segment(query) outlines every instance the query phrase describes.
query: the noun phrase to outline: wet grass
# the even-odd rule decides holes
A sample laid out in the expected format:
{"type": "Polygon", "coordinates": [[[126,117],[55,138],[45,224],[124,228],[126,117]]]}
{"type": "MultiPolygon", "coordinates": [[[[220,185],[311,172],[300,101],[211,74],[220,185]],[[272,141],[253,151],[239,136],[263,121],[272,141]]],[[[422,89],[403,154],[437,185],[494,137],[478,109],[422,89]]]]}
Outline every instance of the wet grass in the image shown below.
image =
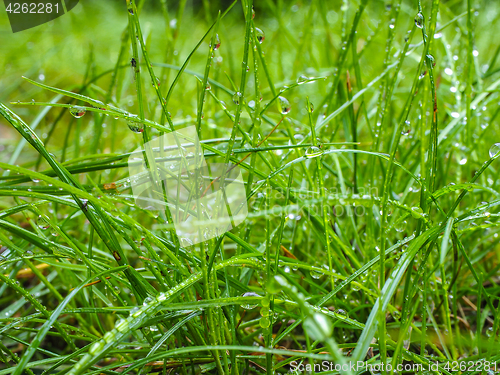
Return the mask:
{"type": "MultiPolygon", "coordinates": [[[[499,50],[495,38],[500,9],[494,2],[385,2],[296,2],[243,0],[230,4],[157,1],[156,8],[141,1],[117,5],[92,2],[80,5],[71,13],[35,30],[11,35],[2,49],[0,107],[0,245],[0,374],[198,373],[237,374],[301,372],[310,364],[319,373],[325,360],[346,367],[344,373],[390,373],[379,364],[390,364],[396,373],[494,373],[500,370],[498,348],[499,193],[498,164],[500,141],[498,120],[499,50]],[[222,235],[192,246],[176,232],[168,209],[164,216],[141,207],[133,199],[127,162],[131,152],[148,141],[186,126],[196,127],[208,163],[234,163],[243,171],[249,215],[243,223],[222,235]],[[96,21],[105,13],[106,23],[96,21]]],[[[2,22],[1,33],[8,34],[8,26],[2,22]]]]}

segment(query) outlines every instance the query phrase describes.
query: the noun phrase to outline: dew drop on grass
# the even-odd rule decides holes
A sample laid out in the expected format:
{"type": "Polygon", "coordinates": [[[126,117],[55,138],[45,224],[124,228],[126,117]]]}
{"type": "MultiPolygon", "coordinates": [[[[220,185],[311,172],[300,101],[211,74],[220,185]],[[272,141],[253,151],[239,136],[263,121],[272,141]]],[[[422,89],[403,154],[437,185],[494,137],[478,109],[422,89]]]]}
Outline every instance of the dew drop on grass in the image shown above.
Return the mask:
{"type": "Polygon", "coordinates": [[[284,115],[288,114],[291,110],[291,106],[289,102],[285,97],[279,96],[278,99],[279,106],[280,108],[280,112],[284,115]]]}
{"type": "Polygon", "coordinates": [[[306,83],[309,79],[310,78],[304,75],[301,75],[297,80],[297,84],[301,84],[306,83]]]}
{"type": "Polygon", "coordinates": [[[314,279],[318,279],[324,274],[320,271],[314,270],[311,270],[310,273],[312,278],[314,279]]]}
{"type": "Polygon", "coordinates": [[[343,320],[347,319],[348,318],[348,314],[345,310],[341,309],[336,309],[334,313],[337,318],[343,320]]]}
{"type": "Polygon", "coordinates": [[[416,193],[420,192],[421,188],[420,182],[419,184],[418,182],[416,183],[411,187],[409,188],[410,192],[416,193]]]}
{"type": "Polygon", "coordinates": [[[153,298],[152,297],[148,297],[144,299],[143,304],[145,306],[146,306],[153,302],[153,298]]]}
{"type": "Polygon", "coordinates": [[[256,18],[255,17],[255,11],[253,7],[252,8],[252,19],[256,18]]]}
{"type": "Polygon", "coordinates": [[[268,328],[270,325],[270,321],[269,317],[265,316],[262,316],[260,319],[259,323],[262,328],[268,328]]]}
{"type": "Polygon", "coordinates": [[[139,307],[136,306],[130,310],[130,316],[132,316],[137,312],[139,311],[139,307]]]}
{"type": "Polygon", "coordinates": [[[489,327],[486,331],[486,335],[487,337],[491,337],[493,333],[493,327],[489,327]]]}
{"type": "Polygon", "coordinates": [[[269,296],[266,295],[261,301],[261,305],[264,307],[269,307],[270,305],[270,300],[269,296]]]}
{"type": "Polygon", "coordinates": [[[415,25],[419,28],[423,28],[424,22],[424,18],[423,14],[419,12],[416,16],[414,22],[415,20],[415,25]]]}
{"type": "Polygon", "coordinates": [[[308,108],[307,107],[308,112],[312,113],[314,110],[314,106],[310,101],[308,108]]]}
{"type": "Polygon", "coordinates": [[[115,340],[116,337],[115,332],[117,331],[109,331],[103,336],[103,340],[107,343],[109,343],[115,340]]]}
{"type": "Polygon", "coordinates": [[[426,61],[428,66],[430,67],[434,67],[436,64],[434,56],[430,54],[429,54],[427,55],[426,56],[426,61]]]}
{"type": "Polygon", "coordinates": [[[405,221],[400,221],[394,225],[394,229],[398,232],[401,232],[405,230],[407,222],[405,221]]]}
{"type": "Polygon", "coordinates": [[[262,44],[265,39],[265,34],[261,29],[257,28],[255,28],[255,34],[257,39],[260,44],[262,44]]]}
{"type": "Polygon", "coordinates": [[[135,121],[135,119],[128,119],[127,121],[127,125],[131,131],[135,132],[136,133],[142,133],[144,130],[144,124],[143,124],[139,122],[135,121]]]}
{"type": "Polygon", "coordinates": [[[494,143],[489,150],[489,154],[490,158],[492,158],[497,154],[500,152],[500,143],[494,143]]]}
{"type": "Polygon", "coordinates": [[[413,217],[417,219],[422,217],[423,216],[423,212],[421,208],[416,206],[411,208],[410,212],[412,216],[413,217]]]}
{"type": "MultiPolygon", "coordinates": [[[[247,304],[243,304],[241,305],[243,309],[248,310],[254,309],[257,305],[258,304],[254,304],[248,303],[247,304]]],[[[259,295],[253,292],[247,292],[243,294],[242,293],[242,297],[260,297],[259,295]]]]}
{"type": "Polygon", "coordinates": [[[237,105],[239,105],[240,101],[242,97],[242,94],[240,92],[236,92],[233,96],[232,98],[234,103],[237,105]]]}
{"type": "Polygon", "coordinates": [[[50,226],[49,222],[41,215],[37,218],[37,220],[36,222],[38,227],[43,230],[46,230],[51,227],[50,226]]]}
{"type": "Polygon", "coordinates": [[[100,340],[96,342],[90,347],[89,352],[90,355],[96,355],[102,350],[104,346],[104,342],[101,340],[100,340]]]}
{"type": "Polygon", "coordinates": [[[80,118],[83,117],[86,113],[86,109],[83,107],[75,106],[69,109],[71,115],[76,118],[80,118]]]}
{"type": "Polygon", "coordinates": [[[315,158],[323,154],[323,150],[316,146],[310,146],[306,151],[305,155],[307,159],[308,158],[315,158]]]}
{"type": "Polygon", "coordinates": [[[218,34],[217,33],[215,37],[214,48],[213,46],[214,51],[219,49],[221,44],[220,39],[218,34]]]}
{"type": "Polygon", "coordinates": [[[406,120],[404,124],[404,126],[401,132],[401,135],[409,135],[411,131],[410,125],[410,121],[406,120]]]}

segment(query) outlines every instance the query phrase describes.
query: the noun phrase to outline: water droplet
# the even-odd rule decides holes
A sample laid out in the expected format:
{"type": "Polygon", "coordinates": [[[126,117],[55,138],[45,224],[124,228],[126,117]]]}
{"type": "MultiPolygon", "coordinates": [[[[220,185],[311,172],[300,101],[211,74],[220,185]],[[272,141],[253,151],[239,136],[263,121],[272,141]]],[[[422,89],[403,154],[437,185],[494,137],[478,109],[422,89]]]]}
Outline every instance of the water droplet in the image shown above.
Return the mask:
{"type": "Polygon", "coordinates": [[[241,104],[240,103],[240,99],[241,101],[242,96],[241,92],[236,92],[233,96],[232,98],[234,103],[237,105],[241,104]]]}
{"type": "Polygon", "coordinates": [[[92,345],[89,350],[89,354],[93,356],[96,355],[103,349],[104,345],[104,341],[100,340],[99,340],[92,345]]]}
{"type": "Polygon", "coordinates": [[[489,154],[490,158],[493,158],[496,154],[500,152],[500,143],[495,143],[494,146],[493,144],[489,150],[489,154]]]}
{"type": "Polygon", "coordinates": [[[427,55],[426,56],[426,61],[427,65],[431,68],[435,66],[436,64],[434,56],[430,54],[429,54],[427,55]]]}
{"type": "Polygon", "coordinates": [[[409,189],[411,192],[416,193],[420,192],[421,188],[420,184],[416,183],[418,184],[416,184],[409,189]]]}
{"type": "MultiPolygon", "coordinates": [[[[263,297],[261,301],[261,305],[266,308],[268,308],[270,305],[270,299],[269,295],[267,295],[263,297]]],[[[261,315],[263,316],[268,316],[268,314],[266,315],[263,314],[262,312],[265,310],[269,311],[269,309],[261,309],[261,315]]]]}
{"type": "Polygon", "coordinates": [[[462,158],[459,162],[460,165],[465,165],[467,162],[468,161],[467,158],[462,158]]]}
{"type": "Polygon", "coordinates": [[[314,106],[310,101],[309,105],[308,109],[307,107],[308,112],[312,113],[314,110],[314,106]]]}
{"type": "Polygon", "coordinates": [[[259,323],[262,328],[268,328],[270,325],[270,321],[269,317],[265,316],[262,316],[260,319],[259,323]]]}
{"type": "Polygon", "coordinates": [[[306,83],[309,79],[310,78],[304,75],[302,75],[297,79],[297,83],[300,84],[306,83]]]}
{"type": "Polygon", "coordinates": [[[291,109],[291,107],[289,101],[285,98],[281,96],[279,96],[278,99],[278,101],[281,113],[285,115],[289,113],[291,109]]]}
{"type": "Polygon", "coordinates": [[[323,277],[323,272],[316,270],[312,270],[311,269],[310,274],[313,279],[319,279],[322,275],[323,277]]]}
{"type": "Polygon", "coordinates": [[[80,118],[84,116],[86,112],[86,109],[83,107],[75,106],[69,109],[71,115],[76,118],[80,118]]]}
{"type": "Polygon", "coordinates": [[[339,319],[344,320],[348,318],[348,312],[343,309],[338,309],[334,311],[335,316],[339,319]]]}
{"type": "Polygon", "coordinates": [[[130,310],[130,316],[132,316],[137,312],[139,311],[139,307],[136,306],[130,310]]]}
{"type": "Polygon", "coordinates": [[[127,125],[131,131],[135,132],[136,133],[142,133],[144,130],[144,124],[140,122],[136,121],[138,120],[137,116],[134,116],[127,119],[127,125]]]}
{"type": "Polygon", "coordinates": [[[255,17],[255,11],[253,7],[252,8],[252,19],[256,18],[255,17]]]}
{"type": "Polygon", "coordinates": [[[398,232],[403,232],[406,227],[407,222],[405,221],[400,221],[394,225],[394,229],[398,232]]]}
{"type": "Polygon", "coordinates": [[[153,298],[151,297],[146,297],[143,302],[143,306],[146,306],[152,303],[153,302],[153,298]]]}
{"type": "Polygon", "coordinates": [[[257,28],[255,28],[255,34],[257,39],[260,44],[262,44],[265,39],[265,34],[261,29],[257,28]]]}
{"type": "MultiPolygon", "coordinates": [[[[241,305],[243,309],[249,310],[254,309],[257,305],[257,303],[253,304],[251,303],[247,303],[241,305]]],[[[242,293],[242,297],[259,297],[261,296],[253,292],[247,292],[243,294],[242,293]]]]}
{"type": "Polygon", "coordinates": [[[49,222],[41,215],[37,218],[37,220],[36,222],[38,227],[43,230],[46,230],[51,227],[50,226],[49,222]]]}
{"type": "Polygon", "coordinates": [[[214,48],[213,46],[214,51],[219,49],[221,44],[220,39],[218,34],[216,34],[215,39],[214,48]]]}
{"type": "Polygon", "coordinates": [[[323,150],[316,146],[310,146],[306,151],[305,155],[307,159],[308,158],[314,158],[319,156],[323,154],[323,150]]]}
{"type": "Polygon", "coordinates": [[[116,337],[115,332],[117,331],[109,331],[103,336],[103,340],[107,343],[113,342],[116,337]]]}
{"type": "Polygon", "coordinates": [[[128,323],[127,319],[118,319],[115,324],[115,327],[118,332],[124,332],[128,327],[128,323]]]}
{"type": "Polygon", "coordinates": [[[416,206],[411,208],[410,212],[412,216],[412,217],[417,218],[417,219],[422,217],[423,215],[423,210],[419,207],[416,206]]]}
{"type": "Polygon", "coordinates": [[[489,327],[486,331],[486,333],[487,337],[491,337],[493,334],[493,327],[489,327]]]}
{"type": "Polygon", "coordinates": [[[414,22],[415,20],[415,25],[419,28],[423,28],[424,22],[424,18],[423,14],[419,12],[416,16],[414,22]]]}

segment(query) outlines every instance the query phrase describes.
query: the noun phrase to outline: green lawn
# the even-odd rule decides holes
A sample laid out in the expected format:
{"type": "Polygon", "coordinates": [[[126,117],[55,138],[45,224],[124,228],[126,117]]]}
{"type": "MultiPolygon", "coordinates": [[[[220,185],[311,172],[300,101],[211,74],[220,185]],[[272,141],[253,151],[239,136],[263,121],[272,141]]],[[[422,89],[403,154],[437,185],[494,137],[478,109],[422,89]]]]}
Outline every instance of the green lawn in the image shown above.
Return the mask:
{"type": "Polygon", "coordinates": [[[275,373],[410,374],[492,374],[500,372],[499,234],[500,80],[500,4],[496,1],[253,0],[108,1],[82,0],[73,10],[51,22],[13,34],[3,4],[0,13],[0,374],[271,374],[275,373]],[[136,198],[147,180],[153,204],[136,198]],[[189,131],[188,144],[201,145],[193,153],[176,138],[189,131]],[[135,164],[149,168],[138,178],[131,170],[135,164]],[[245,184],[232,191],[238,173],[245,184]],[[161,153],[168,139],[174,154],[161,153]],[[179,229],[179,217],[188,222],[187,231],[179,229]],[[211,191],[226,203],[208,200],[211,191]],[[215,172],[218,164],[227,166],[219,175],[215,172]],[[147,147],[159,141],[159,152],[147,147]],[[229,213],[225,222],[219,211],[229,213]]]}

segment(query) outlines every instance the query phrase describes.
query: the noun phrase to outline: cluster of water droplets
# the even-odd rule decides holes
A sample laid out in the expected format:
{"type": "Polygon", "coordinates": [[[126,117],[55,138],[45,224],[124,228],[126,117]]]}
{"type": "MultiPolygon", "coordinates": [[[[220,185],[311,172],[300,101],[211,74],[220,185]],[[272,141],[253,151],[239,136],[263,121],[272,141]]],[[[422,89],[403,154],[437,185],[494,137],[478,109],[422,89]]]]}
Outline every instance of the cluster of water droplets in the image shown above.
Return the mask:
{"type": "Polygon", "coordinates": [[[267,333],[267,331],[270,327],[271,323],[271,319],[270,314],[271,316],[270,303],[270,299],[269,295],[267,295],[262,298],[261,302],[261,306],[260,313],[261,317],[259,321],[259,325],[264,329],[265,333],[267,333]]]}

